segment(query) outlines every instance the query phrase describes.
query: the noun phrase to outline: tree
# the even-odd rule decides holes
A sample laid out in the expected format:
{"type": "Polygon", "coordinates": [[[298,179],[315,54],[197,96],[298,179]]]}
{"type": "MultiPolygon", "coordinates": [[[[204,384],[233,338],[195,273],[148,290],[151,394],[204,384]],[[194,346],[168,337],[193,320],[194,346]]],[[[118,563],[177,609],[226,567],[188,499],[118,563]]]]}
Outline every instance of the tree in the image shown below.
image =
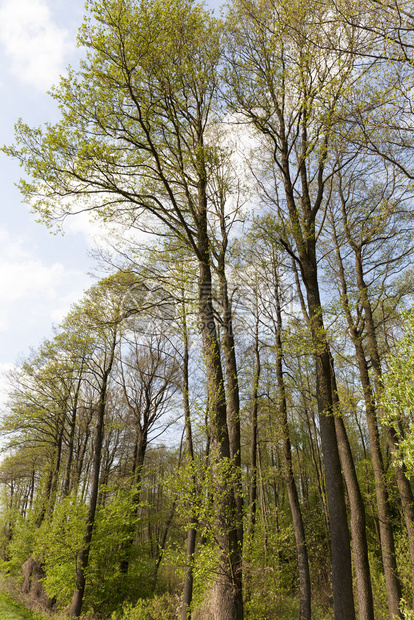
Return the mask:
{"type": "MultiPolygon", "coordinates": [[[[329,16],[331,5],[299,2],[293,5],[283,2],[241,2],[234,2],[228,24],[231,34],[229,45],[230,66],[228,80],[233,110],[254,126],[261,142],[269,154],[269,193],[276,197],[279,218],[284,228],[280,236],[282,244],[298,265],[306,293],[307,308],[316,364],[318,404],[330,520],[332,548],[332,581],[336,618],[354,618],[350,545],[334,411],[336,407],[334,400],[335,387],[329,343],[324,324],[318,273],[317,245],[319,228],[323,225],[327,182],[335,174],[336,165],[331,156],[333,129],[340,102],[355,77],[354,63],[350,55],[333,52],[326,57],[313,42],[322,40],[337,41],[345,35],[350,46],[357,47],[358,42],[351,30],[346,32],[334,26],[329,16]],[[326,31],[323,23],[331,24],[326,31]]],[[[361,603],[370,599],[362,596],[361,603]]]]}
{"type": "Polygon", "coordinates": [[[107,404],[109,383],[119,337],[119,331],[122,315],[119,296],[111,296],[111,282],[102,282],[90,291],[89,296],[82,305],[72,312],[70,320],[73,329],[88,329],[94,342],[95,356],[90,361],[88,370],[97,393],[96,412],[96,425],[94,441],[89,504],[85,531],[76,574],[76,588],[74,592],[69,612],[71,616],[79,617],[82,608],[86,581],[86,572],[88,567],[90,550],[94,527],[100,482],[100,475],[106,408],[107,404]]]}
{"type": "Polygon", "coordinates": [[[152,229],[160,226],[190,247],[200,268],[198,302],[209,393],[211,434],[217,479],[217,538],[221,567],[220,576],[215,585],[217,605],[216,617],[223,620],[243,617],[241,555],[235,522],[235,496],[220,477],[220,465],[231,459],[222,368],[212,298],[212,283],[209,235],[209,205],[208,182],[215,149],[208,136],[208,128],[218,116],[213,108],[219,83],[218,69],[221,58],[221,38],[219,24],[200,7],[185,0],[151,3],[117,0],[103,0],[90,3],[91,19],[85,21],[78,40],[89,51],[78,72],[71,71],[52,94],[62,107],[62,121],[43,130],[31,129],[21,122],[16,129],[18,147],[8,151],[20,159],[34,182],[20,184],[28,201],[34,199],[34,208],[43,219],[50,222],[77,210],[96,210],[105,218],[152,229]]]}
{"type": "MultiPolygon", "coordinates": [[[[133,453],[129,474],[131,478],[131,485],[134,490],[132,510],[134,517],[138,509],[140,502],[142,477],[145,458],[151,434],[155,432],[158,438],[162,433],[162,427],[166,428],[167,423],[162,420],[178,386],[177,380],[178,366],[162,335],[150,334],[143,338],[136,331],[128,336],[124,333],[123,346],[126,350],[119,366],[117,382],[119,382],[122,392],[127,414],[126,419],[134,430],[133,453]]],[[[128,570],[130,552],[134,539],[135,531],[131,531],[131,537],[123,549],[125,556],[121,563],[121,569],[125,574],[128,570]]]]}

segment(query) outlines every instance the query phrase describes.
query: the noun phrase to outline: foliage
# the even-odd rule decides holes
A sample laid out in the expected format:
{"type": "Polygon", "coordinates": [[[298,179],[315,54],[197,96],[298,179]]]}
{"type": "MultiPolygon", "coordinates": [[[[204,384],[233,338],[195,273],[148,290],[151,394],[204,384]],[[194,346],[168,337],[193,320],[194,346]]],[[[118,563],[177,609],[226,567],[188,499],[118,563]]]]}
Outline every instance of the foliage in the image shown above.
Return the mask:
{"type": "Polygon", "coordinates": [[[85,504],[73,493],[58,504],[51,519],[45,520],[36,532],[36,540],[33,551],[36,556],[42,558],[46,572],[46,576],[43,583],[46,591],[50,598],[55,597],[58,602],[64,605],[69,603],[75,587],[76,569],[80,552],[82,545],[84,526],[86,520],[87,510],[85,504]]]}
{"type": "Polygon", "coordinates": [[[156,596],[149,600],[145,599],[140,600],[134,605],[123,606],[122,611],[114,612],[111,617],[111,620],[176,620],[177,616],[177,611],[180,606],[180,600],[176,596],[170,595],[156,596]]]}
{"type": "Polygon", "coordinates": [[[400,339],[388,360],[389,369],[384,378],[383,404],[387,422],[394,426],[398,439],[398,450],[395,455],[407,469],[408,475],[414,472],[414,435],[412,431],[414,420],[412,416],[412,405],[414,398],[414,313],[412,309],[403,313],[404,323],[404,336],[400,339]],[[404,420],[405,428],[399,425],[402,417],[404,420]]]}
{"type": "MultiPolygon", "coordinates": [[[[185,540],[189,528],[197,532],[192,568],[194,610],[202,615],[218,579],[236,580],[231,562],[241,549],[237,539],[244,518],[243,564],[246,587],[246,616],[252,620],[298,616],[297,518],[292,517],[292,477],[297,491],[297,513],[302,515],[313,590],[313,618],[332,616],[328,482],[338,439],[332,415],[342,415],[367,516],[367,534],[376,619],[389,617],[381,549],[372,448],[378,434],[379,461],[384,460],[386,495],[404,597],[409,600],[414,566],[410,566],[410,538],[399,524],[403,504],[393,477],[400,466],[409,477],[414,471],[414,310],[399,317],[395,307],[413,286],[408,267],[412,250],[413,189],[406,181],[412,144],[405,127],[411,127],[412,63],[406,25],[410,11],[392,11],[399,3],[362,2],[366,18],[353,3],[275,0],[234,0],[225,19],[219,21],[194,0],[91,0],[78,40],[86,52],[78,70],[71,69],[52,94],[61,107],[61,121],[37,129],[18,122],[15,146],[4,149],[20,161],[28,176],[20,185],[25,199],[47,225],[83,209],[125,228],[132,240],[107,261],[121,264],[75,305],[53,337],[34,351],[11,378],[10,400],[1,424],[9,451],[0,468],[2,569],[16,576],[28,556],[39,557],[45,570],[44,587],[61,607],[69,604],[78,585],[77,568],[85,569],[85,610],[117,620],[169,620],[177,617],[186,565],[185,540]],[[163,241],[142,252],[140,231],[156,233],[163,241]],[[250,220],[244,210],[246,178],[256,212],[250,220]],[[232,147],[234,124],[242,125],[239,156],[232,147]],[[329,449],[320,449],[327,424],[331,430],[329,449]],[[385,444],[391,430],[396,434],[397,448],[385,444]],[[184,409],[186,442],[180,437],[184,409]],[[228,346],[229,324],[235,341],[228,346]],[[168,431],[165,447],[159,437],[168,431]]],[[[344,464],[337,461],[335,495],[353,517],[353,495],[340,492],[344,464]]],[[[404,601],[401,614],[412,616],[404,601]]]]}
{"type": "MultiPolygon", "coordinates": [[[[120,571],[120,563],[123,558],[122,551],[129,539],[131,528],[135,528],[139,522],[138,511],[143,503],[138,506],[134,505],[135,490],[129,487],[111,488],[105,504],[98,509],[88,571],[88,586],[85,603],[87,608],[102,613],[107,613],[118,607],[126,600],[149,596],[152,591],[152,576],[154,563],[144,552],[142,548],[137,550],[132,569],[127,576],[120,571]]],[[[101,493],[108,491],[102,488],[101,493]]]]}

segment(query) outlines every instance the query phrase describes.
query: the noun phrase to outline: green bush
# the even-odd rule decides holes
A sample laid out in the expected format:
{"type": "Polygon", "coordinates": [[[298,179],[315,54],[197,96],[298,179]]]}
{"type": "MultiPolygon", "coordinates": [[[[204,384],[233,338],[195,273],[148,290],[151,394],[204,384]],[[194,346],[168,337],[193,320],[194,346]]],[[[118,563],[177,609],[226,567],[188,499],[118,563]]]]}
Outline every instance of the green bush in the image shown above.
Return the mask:
{"type": "Polygon", "coordinates": [[[141,599],[134,605],[123,606],[122,611],[113,613],[111,617],[114,620],[176,620],[181,606],[181,601],[179,597],[175,595],[164,595],[162,596],[157,596],[151,599],[141,599]]]}
{"type": "Polygon", "coordinates": [[[36,532],[36,539],[34,547],[34,555],[41,558],[46,575],[43,582],[46,592],[50,598],[55,597],[58,602],[64,605],[69,603],[75,588],[76,570],[79,556],[83,541],[87,511],[87,507],[74,495],[70,495],[56,505],[52,518],[43,522],[41,526],[36,532]]]}

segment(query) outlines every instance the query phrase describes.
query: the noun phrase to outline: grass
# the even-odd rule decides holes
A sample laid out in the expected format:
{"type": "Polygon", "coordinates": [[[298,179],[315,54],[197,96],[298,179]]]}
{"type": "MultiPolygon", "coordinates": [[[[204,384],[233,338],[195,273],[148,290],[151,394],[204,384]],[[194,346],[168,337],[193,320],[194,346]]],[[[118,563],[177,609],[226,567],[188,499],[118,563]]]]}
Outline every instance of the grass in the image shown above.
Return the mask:
{"type": "Polygon", "coordinates": [[[43,620],[39,615],[29,611],[22,606],[6,597],[6,596],[0,593],[0,616],[1,620],[43,620]]]}

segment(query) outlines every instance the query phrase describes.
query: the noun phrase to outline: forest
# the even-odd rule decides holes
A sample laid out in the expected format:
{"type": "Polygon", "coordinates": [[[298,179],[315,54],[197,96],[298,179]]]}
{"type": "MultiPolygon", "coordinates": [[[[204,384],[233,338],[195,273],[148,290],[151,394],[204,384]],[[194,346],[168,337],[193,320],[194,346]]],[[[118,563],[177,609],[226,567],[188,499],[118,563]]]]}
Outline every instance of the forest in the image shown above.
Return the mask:
{"type": "Polygon", "coordinates": [[[414,243],[414,3],[404,0],[229,0],[219,17],[193,0],[90,0],[78,40],[84,58],[50,93],[60,107],[60,121],[34,128],[18,121],[13,145],[2,148],[24,168],[19,190],[38,219],[56,232],[67,218],[85,212],[108,227],[108,248],[99,254],[100,276],[48,338],[8,375],[9,397],[1,418],[0,507],[0,567],[2,588],[13,588],[25,603],[48,617],[126,620],[310,620],[389,620],[414,618],[414,435],[413,431],[414,371],[413,247],[414,243]]]}

